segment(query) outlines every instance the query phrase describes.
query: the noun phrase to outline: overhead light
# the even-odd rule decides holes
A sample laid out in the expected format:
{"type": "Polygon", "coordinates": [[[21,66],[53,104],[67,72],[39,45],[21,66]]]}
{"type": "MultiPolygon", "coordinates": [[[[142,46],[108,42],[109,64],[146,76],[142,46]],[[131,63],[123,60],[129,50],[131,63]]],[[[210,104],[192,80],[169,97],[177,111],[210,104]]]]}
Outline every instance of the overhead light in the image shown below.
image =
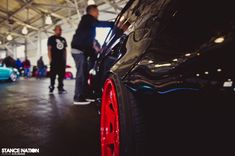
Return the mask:
{"type": "Polygon", "coordinates": [[[210,73],[207,71],[204,73],[207,75],[210,73]]]}
{"type": "Polygon", "coordinates": [[[148,63],[151,63],[149,64],[153,63],[153,60],[149,60],[148,63]]]}
{"type": "Polygon", "coordinates": [[[178,60],[177,58],[172,60],[175,62],[179,61],[178,60]]]}
{"type": "Polygon", "coordinates": [[[27,33],[28,35],[28,30],[26,26],[24,26],[22,30],[22,34],[26,35],[27,33]]]}
{"type": "Polygon", "coordinates": [[[221,72],[223,70],[221,69],[217,69],[217,72],[221,72]]]}
{"type": "Polygon", "coordinates": [[[189,53],[185,54],[186,57],[191,56],[191,55],[192,54],[189,53]]]}
{"type": "Polygon", "coordinates": [[[224,42],[224,37],[219,37],[215,39],[214,42],[215,43],[219,44],[220,43],[224,42]]]}
{"type": "Polygon", "coordinates": [[[50,15],[47,15],[45,20],[45,24],[50,25],[52,24],[52,19],[50,15]]]}
{"type": "Polygon", "coordinates": [[[171,64],[169,63],[165,63],[167,64],[156,64],[155,66],[156,68],[160,67],[164,67],[171,66],[171,64]]]}
{"type": "Polygon", "coordinates": [[[12,35],[10,33],[7,37],[7,40],[10,41],[13,39],[12,35]]]}
{"type": "Polygon", "coordinates": [[[196,74],[197,77],[201,76],[199,75],[201,74],[196,74]]]}
{"type": "Polygon", "coordinates": [[[200,53],[197,53],[197,56],[200,56],[200,53]]]}
{"type": "Polygon", "coordinates": [[[87,4],[90,5],[96,4],[95,3],[95,1],[93,0],[88,0],[87,4]]]}

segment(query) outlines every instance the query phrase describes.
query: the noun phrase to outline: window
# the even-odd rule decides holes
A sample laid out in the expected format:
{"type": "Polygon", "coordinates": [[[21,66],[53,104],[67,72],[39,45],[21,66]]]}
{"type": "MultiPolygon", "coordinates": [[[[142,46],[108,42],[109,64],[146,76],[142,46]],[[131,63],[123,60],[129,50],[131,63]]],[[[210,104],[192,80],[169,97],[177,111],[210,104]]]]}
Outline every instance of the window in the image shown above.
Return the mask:
{"type": "Polygon", "coordinates": [[[46,38],[47,39],[42,39],[41,42],[41,53],[42,55],[47,54],[48,50],[47,43],[48,39],[46,38]]]}
{"type": "Polygon", "coordinates": [[[108,35],[108,33],[110,30],[110,28],[96,28],[96,38],[101,46],[102,46],[105,40],[107,35],[108,35]]]}
{"type": "Polygon", "coordinates": [[[6,56],[6,52],[0,52],[0,59],[4,59],[6,56]]]}
{"type": "Polygon", "coordinates": [[[16,57],[19,58],[24,58],[25,56],[25,46],[23,45],[16,48],[16,57]]]}

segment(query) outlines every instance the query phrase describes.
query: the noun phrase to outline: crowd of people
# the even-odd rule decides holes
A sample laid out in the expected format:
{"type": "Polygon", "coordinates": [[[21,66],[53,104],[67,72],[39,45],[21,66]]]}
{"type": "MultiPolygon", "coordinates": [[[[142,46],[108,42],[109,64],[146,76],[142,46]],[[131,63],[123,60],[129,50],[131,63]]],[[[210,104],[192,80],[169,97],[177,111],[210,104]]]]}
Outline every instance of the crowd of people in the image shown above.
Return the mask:
{"type": "Polygon", "coordinates": [[[27,57],[22,61],[18,57],[16,60],[12,57],[11,56],[7,56],[7,57],[3,59],[1,64],[6,66],[7,67],[11,68],[15,68],[19,71],[20,75],[21,76],[26,78],[35,77],[39,78],[46,77],[47,75],[47,67],[44,63],[42,56],[38,59],[37,64],[36,66],[32,67],[31,62],[27,57]]]}
{"type": "MultiPolygon", "coordinates": [[[[101,47],[96,39],[96,27],[113,27],[115,22],[101,21],[98,20],[99,12],[97,5],[89,5],[86,9],[86,14],[82,16],[81,20],[73,36],[71,44],[71,53],[75,63],[77,72],[76,71],[76,76],[74,96],[74,104],[89,104],[93,99],[89,96],[88,91],[87,83],[89,70],[93,67],[96,59],[101,47]]],[[[55,88],[55,80],[58,75],[58,92],[61,94],[68,92],[64,89],[64,84],[63,82],[65,74],[66,65],[67,57],[67,43],[66,39],[62,35],[62,29],[60,25],[56,25],[54,29],[54,35],[50,36],[47,43],[48,51],[48,56],[50,68],[50,80],[49,93],[52,94],[55,88]]],[[[47,66],[45,65],[42,57],[39,58],[37,62],[37,66],[32,67],[30,60],[26,57],[24,61],[21,61],[19,58],[15,60],[9,56],[3,60],[3,64],[4,64],[8,67],[12,67],[17,68],[21,75],[27,78],[34,76],[41,78],[46,76],[47,70],[47,66]]]]}

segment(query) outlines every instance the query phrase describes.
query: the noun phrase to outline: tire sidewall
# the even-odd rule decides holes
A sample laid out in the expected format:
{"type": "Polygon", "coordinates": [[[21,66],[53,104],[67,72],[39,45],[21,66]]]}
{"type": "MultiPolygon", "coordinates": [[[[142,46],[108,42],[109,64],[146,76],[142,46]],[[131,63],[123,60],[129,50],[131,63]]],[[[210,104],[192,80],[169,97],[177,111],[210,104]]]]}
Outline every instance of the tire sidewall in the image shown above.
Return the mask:
{"type": "Polygon", "coordinates": [[[120,133],[120,156],[129,156],[136,155],[135,152],[135,143],[134,128],[133,124],[134,125],[132,117],[132,112],[129,101],[129,97],[130,95],[125,87],[122,83],[117,75],[112,74],[109,78],[110,79],[114,82],[116,91],[118,104],[119,111],[119,115],[120,133]]]}

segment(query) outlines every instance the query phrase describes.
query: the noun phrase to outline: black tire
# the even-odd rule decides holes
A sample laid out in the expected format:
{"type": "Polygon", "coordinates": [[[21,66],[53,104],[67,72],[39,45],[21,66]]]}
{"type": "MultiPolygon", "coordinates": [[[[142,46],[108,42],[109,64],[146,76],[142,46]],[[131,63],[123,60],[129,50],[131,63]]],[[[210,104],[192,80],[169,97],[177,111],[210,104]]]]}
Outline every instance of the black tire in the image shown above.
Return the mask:
{"type": "Polygon", "coordinates": [[[134,95],[130,92],[120,80],[118,76],[114,75],[112,75],[108,78],[110,79],[114,82],[116,91],[119,110],[120,135],[120,156],[139,156],[146,155],[145,150],[145,134],[143,118],[143,113],[142,113],[139,105],[135,99],[134,95]]]}

